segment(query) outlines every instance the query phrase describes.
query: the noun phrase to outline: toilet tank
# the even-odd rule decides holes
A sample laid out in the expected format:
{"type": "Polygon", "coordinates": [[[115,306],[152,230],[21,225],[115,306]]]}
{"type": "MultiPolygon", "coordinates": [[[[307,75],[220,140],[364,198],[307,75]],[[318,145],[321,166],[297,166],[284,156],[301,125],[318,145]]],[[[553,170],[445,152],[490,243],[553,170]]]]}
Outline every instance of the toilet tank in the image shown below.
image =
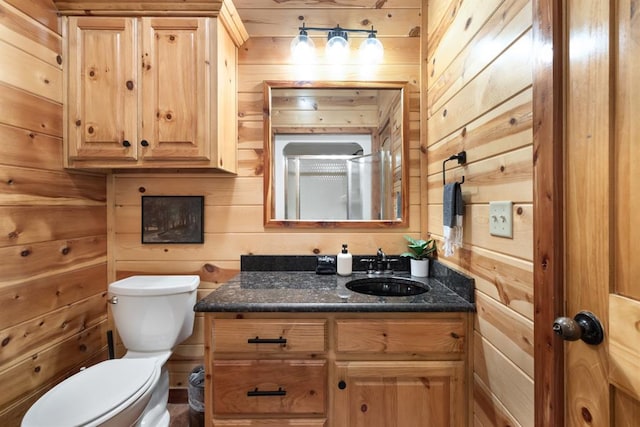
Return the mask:
{"type": "Polygon", "coordinates": [[[119,335],[125,347],[130,351],[143,352],[156,352],[170,350],[190,336],[193,330],[194,314],[193,308],[196,302],[197,289],[200,281],[197,275],[148,275],[143,276],[132,276],[109,284],[109,295],[113,317],[119,335]]]}

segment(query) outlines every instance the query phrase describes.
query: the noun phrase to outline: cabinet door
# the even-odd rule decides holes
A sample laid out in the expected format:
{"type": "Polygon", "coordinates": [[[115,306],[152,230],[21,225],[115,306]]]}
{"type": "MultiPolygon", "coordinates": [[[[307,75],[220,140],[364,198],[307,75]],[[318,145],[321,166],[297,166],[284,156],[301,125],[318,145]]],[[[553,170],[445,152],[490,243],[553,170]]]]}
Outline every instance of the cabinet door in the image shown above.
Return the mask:
{"type": "Polygon", "coordinates": [[[142,18],[142,40],[143,46],[142,67],[142,115],[141,132],[142,136],[141,159],[154,161],[169,160],[210,160],[210,127],[208,123],[211,111],[209,98],[210,72],[211,61],[208,36],[210,21],[206,18],[142,18]]]}
{"type": "Polygon", "coordinates": [[[367,427],[404,427],[463,426],[466,419],[466,405],[464,399],[464,361],[432,362],[384,362],[336,362],[336,377],[330,387],[334,387],[334,426],[367,427]]]}
{"type": "Polygon", "coordinates": [[[67,143],[69,159],[89,160],[96,159],[135,160],[137,155],[137,83],[135,63],[137,54],[136,45],[136,22],[134,18],[70,17],[68,23],[68,108],[67,143]]]}

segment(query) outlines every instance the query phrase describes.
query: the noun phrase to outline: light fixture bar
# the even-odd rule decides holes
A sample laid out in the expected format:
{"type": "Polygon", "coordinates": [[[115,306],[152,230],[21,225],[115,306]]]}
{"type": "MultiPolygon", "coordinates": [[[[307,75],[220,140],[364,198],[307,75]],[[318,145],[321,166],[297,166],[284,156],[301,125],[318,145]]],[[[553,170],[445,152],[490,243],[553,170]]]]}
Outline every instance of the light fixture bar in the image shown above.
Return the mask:
{"type": "Polygon", "coordinates": [[[327,56],[335,63],[343,63],[349,55],[349,50],[348,33],[360,33],[369,34],[360,47],[361,60],[365,63],[377,64],[381,62],[384,53],[384,49],[381,42],[376,37],[377,32],[372,25],[371,29],[357,29],[343,28],[338,25],[334,27],[309,27],[303,22],[302,27],[298,27],[299,35],[294,38],[290,44],[293,60],[299,63],[309,63],[314,54],[315,48],[313,41],[308,35],[308,31],[318,31],[327,33],[327,41],[326,50],[327,56]]]}
{"type": "Polygon", "coordinates": [[[371,29],[351,29],[343,28],[338,25],[335,27],[330,28],[328,27],[306,27],[303,22],[303,26],[298,28],[299,31],[316,31],[335,32],[358,33],[377,34],[377,30],[373,29],[373,25],[371,29]]]}

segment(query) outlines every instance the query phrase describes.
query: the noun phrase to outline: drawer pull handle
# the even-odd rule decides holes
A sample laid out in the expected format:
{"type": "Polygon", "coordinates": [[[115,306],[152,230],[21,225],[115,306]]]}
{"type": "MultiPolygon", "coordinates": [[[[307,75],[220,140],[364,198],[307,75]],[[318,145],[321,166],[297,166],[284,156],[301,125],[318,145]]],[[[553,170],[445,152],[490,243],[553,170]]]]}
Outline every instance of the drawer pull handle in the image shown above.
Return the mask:
{"type": "Polygon", "coordinates": [[[285,396],[286,394],[286,390],[283,390],[282,387],[279,387],[278,390],[271,390],[261,391],[256,388],[253,390],[247,392],[247,396],[250,397],[271,396],[285,396]]]}
{"type": "Polygon", "coordinates": [[[250,344],[281,344],[285,345],[287,342],[286,338],[278,337],[280,338],[260,338],[257,336],[254,338],[250,338],[246,341],[250,344]]]}

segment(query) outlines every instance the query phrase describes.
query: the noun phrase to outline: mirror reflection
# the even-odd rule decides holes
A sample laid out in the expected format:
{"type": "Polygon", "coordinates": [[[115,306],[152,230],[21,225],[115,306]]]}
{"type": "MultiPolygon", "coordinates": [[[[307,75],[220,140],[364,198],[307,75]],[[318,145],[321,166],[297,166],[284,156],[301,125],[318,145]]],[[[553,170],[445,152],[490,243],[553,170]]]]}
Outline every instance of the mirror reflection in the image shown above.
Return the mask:
{"type": "Polygon", "coordinates": [[[407,168],[402,166],[406,146],[405,123],[407,114],[404,83],[319,83],[265,82],[265,105],[269,107],[265,119],[265,223],[290,225],[318,222],[337,225],[358,223],[395,225],[406,223],[406,204],[407,168]]]}

